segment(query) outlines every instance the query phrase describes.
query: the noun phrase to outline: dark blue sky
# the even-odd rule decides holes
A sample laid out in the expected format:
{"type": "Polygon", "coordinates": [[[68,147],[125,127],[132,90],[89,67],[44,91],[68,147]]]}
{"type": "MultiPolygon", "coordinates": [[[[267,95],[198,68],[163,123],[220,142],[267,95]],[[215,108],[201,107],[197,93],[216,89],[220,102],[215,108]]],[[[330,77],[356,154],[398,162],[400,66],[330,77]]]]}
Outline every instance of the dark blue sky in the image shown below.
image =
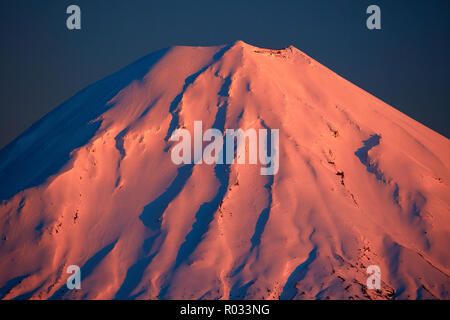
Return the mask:
{"type": "Polygon", "coordinates": [[[360,0],[217,1],[84,0],[2,0],[0,4],[0,26],[1,42],[0,149],[33,123],[86,86],[116,71],[155,50],[173,45],[212,45],[229,43],[239,39],[256,46],[278,48],[293,45],[347,79],[417,120],[450,138],[449,120],[450,86],[449,78],[450,64],[450,0],[417,1],[409,0],[364,1],[360,0]],[[80,5],[82,13],[82,31],[69,31],[66,27],[66,7],[71,4],[80,5]],[[381,7],[382,31],[371,31],[366,28],[366,9],[372,3],[381,7]]]}

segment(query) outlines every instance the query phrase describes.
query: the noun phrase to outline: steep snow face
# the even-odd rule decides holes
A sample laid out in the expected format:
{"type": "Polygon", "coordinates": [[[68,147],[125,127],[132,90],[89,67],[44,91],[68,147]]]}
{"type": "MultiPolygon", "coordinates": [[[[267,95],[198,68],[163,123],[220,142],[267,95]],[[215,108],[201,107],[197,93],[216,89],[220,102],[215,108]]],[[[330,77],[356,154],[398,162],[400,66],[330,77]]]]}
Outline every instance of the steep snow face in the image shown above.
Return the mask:
{"type": "Polygon", "coordinates": [[[136,298],[141,299],[314,299],[450,298],[450,188],[450,144],[448,140],[343,79],[293,47],[277,50],[257,48],[239,41],[231,45],[215,47],[175,47],[149,55],[127,68],[85,89],[37,123],[0,153],[0,297],[43,299],[53,298],[88,299],[136,298]],[[260,164],[195,164],[175,165],[170,159],[175,143],[169,139],[175,128],[185,128],[192,132],[194,121],[202,121],[204,128],[279,129],[279,172],[272,176],[260,175],[260,164]],[[377,264],[381,270],[381,290],[366,289],[366,267],[377,264]],[[81,290],[67,290],[68,265],[81,266],[81,290]]]}

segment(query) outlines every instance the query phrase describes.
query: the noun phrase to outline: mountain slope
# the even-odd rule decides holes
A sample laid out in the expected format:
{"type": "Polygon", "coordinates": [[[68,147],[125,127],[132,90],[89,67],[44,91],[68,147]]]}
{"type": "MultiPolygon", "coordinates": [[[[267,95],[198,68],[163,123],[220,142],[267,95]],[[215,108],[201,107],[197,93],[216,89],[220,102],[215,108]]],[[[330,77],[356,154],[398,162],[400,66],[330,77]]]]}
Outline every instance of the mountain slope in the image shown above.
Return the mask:
{"type": "Polygon", "coordinates": [[[231,45],[215,47],[175,47],[154,53],[82,91],[37,123],[0,153],[0,231],[0,298],[50,298],[91,299],[134,298],[145,299],[241,299],[328,299],[449,298],[450,278],[450,199],[449,140],[401,113],[340,77],[293,47],[280,50],[260,49],[239,41],[231,45]],[[279,172],[272,176],[260,175],[260,164],[188,164],[177,166],[171,161],[171,151],[176,144],[168,139],[175,128],[185,128],[193,132],[194,121],[202,120],[203,128],[279,129],[279,172]],[[380,291],[366,289],[366,266],[380,265],[382,286],[380,291]],[[68,265],[81,266],[82,289],[71,291],[65,287],[68,265]]]}

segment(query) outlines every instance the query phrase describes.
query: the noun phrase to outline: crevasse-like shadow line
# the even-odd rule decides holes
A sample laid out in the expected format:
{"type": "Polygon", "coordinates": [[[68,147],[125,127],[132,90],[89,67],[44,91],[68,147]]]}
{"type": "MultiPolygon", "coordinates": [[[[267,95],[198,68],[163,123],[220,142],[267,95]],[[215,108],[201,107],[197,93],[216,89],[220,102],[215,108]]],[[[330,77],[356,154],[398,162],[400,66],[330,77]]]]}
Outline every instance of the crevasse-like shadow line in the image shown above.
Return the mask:
{"type": "MultiPolygon", "coordinates": [[[[185,241],[181,246],[177,255],[175,266],[176,269],[185,259],[187,259],[197,246],[201,238],[206,232],[211,221],[212,221],[214,212],[217,211],[228,189],[229,179],[229,165],[225,164],[217,164],[214,169],[216,177],[218,178],[220,185],[217,194],[212,200],[201,205],[196,215],[196,220],[193,225],[191,230],[186,237],[185,241]]],[[[223,133],[228,105],[227,101],[217,110],[216,118],[213,127],[222,131],[223,133]]],[[[222,150],[223,158],[226,159],[226,143],[225,141],[222,150]]],[[[225,86],[230,86],[231,84],[230,79],[226,79],[224,85],[225,86]]],[[[222,88],[220,92],[227,92],[227,89],[222,88]]]]}
{"type": "Polygon", "coordinates": [[[106,111],[115,105],[108,103],[118,92],[133,81],[142,79],[156,62],[160,60],[169,49],[163,49],[150,54],[118,72],[100,81],[89,86],[45,116],[12,142],[0,151],[0,201],[9,199],[18,192],[28,188],[40,185],[45,182],[48,178],[59,171],[70,160],[70,152],[88,142],[95,134],[101,125],[101,121],[92,122],[106,111]]]}
{"type": "MultiPolygon", "coordinates": [[[[179,111],[178,107],[186,91],[191,84],[195,82],[198,77],[207,70],[225,54],[229,50],[232,45],[228,45],[223,48],[216,53],[213,57],[212,61],[200,70],[197,72],[187,77],[183,86],[182,90],[175,98],[171,103],[169,109],[170,114],[171,113],[172,117],[167,134],[166,133],[165,141],[168,141],[173,132],[179,125],[179,111]]],[[[168,149],[164,150],[167,151],[168,149]]]]}
{"type": "Polygon", "coordinates": [[[377,171],[377,167],[375,166],[371,166],[371,165],[368,160],[368,153],[369,151],[380,143],[381,136],[377,134],[373,134],[367,140],[363,141],[364,146],[359,149],[355,152],[355,154],[359,159],[362,164],[366,166],[366,170],[371,173],[375,175],[377,179],[381,180],[382,178],[378,172],[377,171]]]}
{"type": "MultiPolygon", "coordinates": [[[[197,247],[201,239],[207,232],[210,224],[214,217],[214,214],[218,209],[228,189],[230,165],[226,164],[216,164],[215,169],[214,167],[215,174],[220,184],[216,195],[212,200],[201,205],[195,216],[195,221],[190,231],[181,245],[176,258],[172,274],[183,262],[187,260],[197,247]]],[[[222,104],[224,105],[218,107],[214,123],[212,127],[221,130],[223,133],[225,124],[228,105],[227,101],[222,104]]],[[[227,77],[225,80],[223,85],[219,92],[219,95],[227,96],[231,85],[231,78],[227,77]]],[[[171,282],[171,276],[161,291],[158,298],[164,299],[171,282]]],[[[226,159],[226,141],[225,141],[220,154],[226,159]]]]}
{"type": "Polygon", "coordinates": [[[143,258],[138,261],[132,266],[128,269],[127,274],[120,288],[117,292],[114,298],[116,300],[130,300],[134,299],[142,293],[141,291],[134,295],[131,295],[131,292],[138,286],[141,281],[145,271],[147,267],[155,257],[156,253],[151,255],[143,258]]]}
{"type": "Polygon", "coordinates": [[[232,300],[241,300],[245,298],[248,290],[255,281],[256,280],[252,280],[242,285],[241,286],[241,282],[236,282],[233,286],[230,291],[229,299],[232,300]]]}
{"type": "MultiPolygon", "coordinates": [[[[247,255],[244,260],[236,269],[231,272],[231,277],[236,276],[244,267],[246,265],[251,254],[260,244],[262,235],[264,231],[270,216],[270,212],[273,200],[272,187],[274,182],[274,178],[273,174],[268,176],[269,181],[264,185],[268,192],[268,202],[267,207],[263,209],[258,217],[255,227],[254,233],[251,239],[251,247],[247,255]]],[[[273,158],[275,152],[277,152],[271,144],[271,130],[262,119],[262,124],[264,128],[268,130],[267,140],[264,142],[266,150],[271,150],[270,154],[273,158]]],[[[230,291],[230,296],[232,293],[230,291]]]]}
{"type": "Polygon", "coordinates": [[[295,295],[297,291],[295,287],[296,284],[303,279],[304,279],[309,269],[310,264],[316,259],[317,255],[317,247],[315,246],[310,252],[307,259],[302,263],[292,272],[287,281],[280,296],[280,300],[288,300],[292,299],[295,295]]]}
{"type": "MultiPolygon", "coordinates": [[[[251,245],[250,249],[243,262],[236,268],[231,273],[231,277],[235,276],[244,268],[247,263],[249,258],[254,250],[260,245],[262,235],[264,232],[266,226],[269,219],[272,202],[272,188],[274,177],[272,176],[268,176],[269,182],[264,186],[268,191],[269,195],[268,204],[261,212],[259,216],[255,225],[255,229],[253,235],[250,240],[251,241],[251,245]]],[[[230,291],[230,296],[235,293],[232,291],[230,291]]],[[[238,287],[233,286],[232,290],[238,287]]]]}
{"type": "Polygon", "coordinates": [[[139,218],[145,226],[154,232],[152,236],[146,239],[142,245],[142,249],[145,256],[138,261],[128,269],[127,274],[121,286],[116,294],[115,299],[131,299],[138,295],[130,296],[131,292],[138,286],[144,274],[145,270],[150,264],[153,259],[157,254],[157,250],[149,256],[147,256],[152,248],[156,240],[161,234],[161,230],[162,216],[170,203],[176,198],[183,188],[192,173],[193,166],[192,164],[179,167],[177,175],[171,184],[163,194],[146,206],[144,208],[139,218]]]}
{"type": "Polygon", "coordinates": [[[118,174],[115,185],[116,189],[118,187],[121,181],[122,176],[121,178],[120,168],[123,160],[126,156],[126,151],[124,145],[124,140],[131,128],[140,120],[145,117],[145,116],[157,103],[159,99],[160,98],[157,98],[149,105],[146,108],[137,119],[127,126],[116,135],[114,139],[115,139],[115,145],[120,154],[120,158],[117,165],[117,174],[118,174]]]}
{"type": "MultiPolygon", "coordinates": [[[[189,164],[178,168],[177,176],[163,194],[146,206],[139,218],[146,227],[156,232],[153,236],[145,240],[142,248],[146,255],[152,248],[155,241],[161,234],[161,222],[163,214],[171,202],[177,197],[192,174],[194,164],[189,164]]],[[[128,295],[139,285],[145,271],[157,253],[157,250],[153,250],[156,252],[150,256],[142,258],[127,271],[127,275],[121,287],[117,293],[115,299],[133,298],[128,295]]],[[[197,79],[199,75],[206,71],[213,63],[220,59],[231,46],[226,46],[214,55],[212,62],[197,72],[186,78],[182,91],[175,98],[170,105],[169,111],[172,115],[172,119],[165,139],[167,141],[173,132],[179,125],[179,120],[177,108],[188,87],[197,79]]],[[[230,79],[227,80],[226,85],[230,85],[230,79]]]]}
{"type": "MultiPolygon", "coordinates": [[[[83,279],[86,279],[95,269],[100,263],[112,250],[115,246],[118,240],[116,240],[104,247],[96,253],[80,268],[81,272],[81,290],[83,290],[83,279]]],[[[67,286],[65,282],[48,300],[59,300],[63,298],[63,297],[69,290],[67,286]]],[[[64,269],[63,273],[66,271],[64,269]]]]}
{"type": "MultiPolygon", "coordinates": [[[[260,244],[261,238],[264,231],[269,218],[271,208],[273,199],[272,188],[274,182],[274,178],[273,174],[268,176],[269,181],[263,186],[267,189],[268,195],[268,202],[267,207],[262,210],[258,218],[255,228],[254,233],[251,239],[251,245],[250,253],[256,247],[260,244]]],[[[275,150],[275,146],[272,146],[271,139],[271,135],[272,133],[270,128],[268,128],[266,124],[262,121],[263,126],[264,126],[268,133],[266,142],[264,141],[266,152],[270,149],[270,154],[273,158],[275,152],[279,152],[279,150],[275,150]]]]}
{"type": "Polygon", "coordinates": [[[165,192],[152,202],[145,206],[139,218],[145,226],[155,233],[153,235],[145,240],[142,246],[144,256],[127,270],[127,274],[114,299],[132,299],[140,294],[140,292],[133,296],[130,296],[131,292],[138,286],[141,281],[145,271],[158,252],[154,249],[154,253],[147,257],[155,242],[161,235],[161,230],[162,216],[170,203],[176,198],[183,188],[192,173],[193,165],[192,164],[179,167],[177,175],[165,192]]]}
{"type": "Polygon", "coordinates": [[[192,173],[193,168],[194,164],[188,164],[182,166],[177,169],[178,171],[177,175],[168,188],[160,196],[145,207],[142,213],[139,217],[143,224],[148,228],[155,231],[159,230],[161,226],[161,218],[164,212],[167,208],[170,203],[175,199],[182,190],[192,173]]]}
{"type": "Polygon", "coordinates": [[[261,237],[264,231],[269,218],[272,202],[272,187],[274,179],[274,177],[273,176],[269,176],[269,182],[264,186],[268,191],[269,195],[268,198],[268,203],[267,207],[262,210],[260,214],[256,223],[254,233],[251,239],[251,247],[250,251],[253,251],[255,247],[259,245],[261,241],[261,237]]]}
{"type": "Polygon", "coordinates": [[[31,275],[29,274],[25,274],[27,275],[24,275],[13,278],[6,282],[4,286],[0,288],[0,299],[2,299],[15,287],[20,284],[23,280],[29,276],[31,275]]]}
{"type": "Polygon", "coordinates": [[[175,268],[179,267],[183,261],[185,261],[193,252],[201,239],[207,231],[210,223],[213,219],[213,214],[218,210],[219,206],[227,191],[228,185],[229,169],[225,167],[219,169],[215,169],[216,176],[221,182],[218,192],[212,201],[202,204],[199,209],[196,215],[196,220],[192,226],[192,229],[186,237],[185,242],[181,246],[177,255],[175,266],[175,268]]]}

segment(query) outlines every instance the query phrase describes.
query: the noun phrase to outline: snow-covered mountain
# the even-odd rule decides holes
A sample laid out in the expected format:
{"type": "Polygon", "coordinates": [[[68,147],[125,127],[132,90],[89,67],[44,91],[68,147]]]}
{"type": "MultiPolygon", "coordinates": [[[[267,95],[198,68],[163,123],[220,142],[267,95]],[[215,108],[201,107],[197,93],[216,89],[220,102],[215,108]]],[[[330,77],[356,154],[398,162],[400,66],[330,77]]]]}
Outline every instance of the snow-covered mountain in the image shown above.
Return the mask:
{"type": "Polygon", "coordinates": [[[0,298],[61,299],[186,299],[384,299],[449,298],[450,282],[450,141],[391,107],[337,75],[294,47],[278,50],[261,49],[239,41],[230,45],[214,47],[174,47],[153,53],[119,72],[83,90],[42,119],[0,152],[0,298]],[[170,154],[176,143],[168,138],[177,127],[193,131],[194,121],[202,121],[204,128],[279,129],[279,171],[274,175],[260,175],[261,164],[173,164],[170,154]],[[81,266],[81,290],[67,290],[68,265],[81,266]],[[379,265],[381,272],[381,290],[366,288],[368,265],[379,265]]]}

